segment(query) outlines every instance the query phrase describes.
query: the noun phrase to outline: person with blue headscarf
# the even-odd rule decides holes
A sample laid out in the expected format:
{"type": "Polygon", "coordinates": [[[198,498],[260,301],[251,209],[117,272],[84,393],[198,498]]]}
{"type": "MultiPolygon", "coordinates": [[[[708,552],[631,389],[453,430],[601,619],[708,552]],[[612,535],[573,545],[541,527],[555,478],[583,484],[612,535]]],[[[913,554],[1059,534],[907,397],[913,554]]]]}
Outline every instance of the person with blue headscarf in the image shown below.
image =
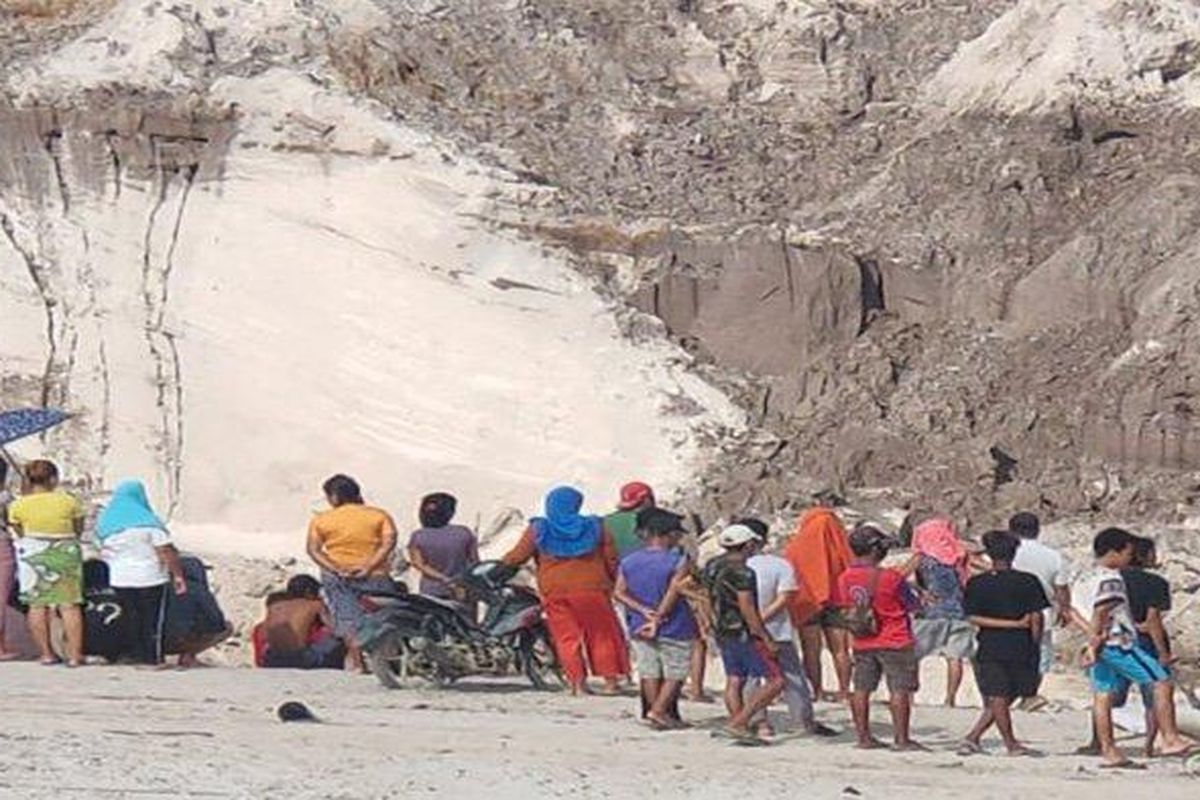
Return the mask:
{"type": "Polygon", "coordinates": [[[94,532],[103,558],[109,569],[109,584],[116,592],[123,611],[131,617],[132,640],[127,648],[141,664],[161,664],[163,660],[163,629],[168,598],[168,587],[173,585],[176,595],[187,594],[187,584],[181,563],[166,526],[151,508],[144,485],[140,481],[128,480],[117,485],[108,504],[98,517],[94,532]]]}
{"type": "Polygon", "coordinates": [[[618,692],[620,679],[630,673],[628,648],[612,602],[617,566],[617,553],[613,537],[598,517],[581,513],[584,497],[577,489],[564,486],[552,490],[544,500],[545,515],[533,519],[519,541],[501,560],[508,565],[519,566],[533,559],[536,564],[536,578],[546,620],[558,659],[573,693],[585,693],[588,671],[605,679],[605,693],[618,692]]]}

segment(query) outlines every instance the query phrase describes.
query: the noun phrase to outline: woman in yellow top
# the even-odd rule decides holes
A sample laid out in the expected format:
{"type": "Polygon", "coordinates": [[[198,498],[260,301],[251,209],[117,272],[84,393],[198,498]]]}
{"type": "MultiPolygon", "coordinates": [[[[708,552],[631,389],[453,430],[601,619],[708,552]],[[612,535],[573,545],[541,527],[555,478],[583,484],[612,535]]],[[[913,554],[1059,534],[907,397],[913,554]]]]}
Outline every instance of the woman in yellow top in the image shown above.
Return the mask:
{"type": "Polygon", "coordinates": [[[79,539],[83,529],[85,512],[80,500],[58,488],[59,475],[57,467],[51,461],[35,460],[25,470],[26,484],[24,496],[8,505],[8,521],[13,535],[18,565],[18,580],[21,602],[28,606],[28,626],[45,666],[59,662],[50,645],[50,611],[56,608],[62,620],[67,640],[67,664],[72,667],[83,665],[82,560],[79,539]]]}
{"type": "Polygon", "coordinates": [[[389,575],[397,539],[396,525],[387,511],[364,504],[359,483],[346,475],[335,475],[325,482],[323,489],[331,509],[316,515],[310,524],[307,540],[307,553],[321,567],[323,589],[333,620],[335,633],[345,642],[347,649],[346,669],[361,671],[363,667],[362,655],[357,640],[357,628],[364,615],[358,599],[364,594],[395,591],[396,586],[389,575]]]}

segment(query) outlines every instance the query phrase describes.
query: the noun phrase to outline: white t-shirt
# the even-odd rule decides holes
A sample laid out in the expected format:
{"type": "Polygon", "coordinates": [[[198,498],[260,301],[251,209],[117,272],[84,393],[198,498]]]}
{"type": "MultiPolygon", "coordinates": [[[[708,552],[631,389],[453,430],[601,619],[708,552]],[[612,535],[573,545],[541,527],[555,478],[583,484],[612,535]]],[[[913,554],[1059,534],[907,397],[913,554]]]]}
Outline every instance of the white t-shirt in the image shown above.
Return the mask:
{"type": "Polygon", "coordinates": [[[165,531],[155,528],[131,528],[106,538],[101,545],[101,556],[108,566],[110,585],[115,588],[142,588],[163,585],[170,581],[170,573],[160,559],[155,548],[171,544],[170,537],[165,531]]]}
{"type": "Polygon", "coordinates": [[[1053,606],[1055,602],[1055,588],[1070,585],[1070,579],[1067,573],[1065,562],[1060,552],[1034,539],[1022,539],[1011,567],[1015,570],[1029,573],[1037,577],[1043,588],[1048,602],[1053,606]]]}
{"type": "Polygon", "coordinates": [[[1074,585],[1072,593],[1072,604],[1081,615],[1090,620],[1094,617],[1096,606],[1103,603],[1115,601],[1106,635],[1105,644],[1127,649],[1132,647],[1136,641],[1137,630],[1130,609],[1125,582],[1118,570],[1098,566],[1094,571],[1084,576],[1074,585]]]}
{"type": "MultiPolygon", "coordinates": [[[[778,556],[767,554],[758,554],[747,560],[747,566],[755,573],[757,584],[757,600],[760,611],[770,605],[780,593],[797,591],[798,585],[793,567],[788,561],[778,556]]],[[[791,641],[795,637],[789,611],[785,608],[769,619],[764,620],[765,625],[773,640],[780,642],[791,641]]]]}

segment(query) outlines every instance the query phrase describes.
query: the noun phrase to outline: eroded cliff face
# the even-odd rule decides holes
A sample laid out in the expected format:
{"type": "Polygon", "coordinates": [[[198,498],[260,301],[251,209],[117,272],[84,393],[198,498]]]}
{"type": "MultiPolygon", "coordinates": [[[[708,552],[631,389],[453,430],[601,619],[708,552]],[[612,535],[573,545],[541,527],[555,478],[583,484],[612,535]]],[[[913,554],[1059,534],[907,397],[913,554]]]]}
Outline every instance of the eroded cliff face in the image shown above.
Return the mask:
{"type": "Polygon", "coordinates": [[[885,491],[886,501],[930,505],[991,522],[1022,505],[1059,517],[1094,514],[1181,520],[1194,515],[1199,455],[1194,417],[1195,143],[1199,17],[1192,3],[1059,0],[940,2],[686,2],[611,0],[586,6],[557,2],[426,4],[386,1],[391,26],[364,37],[342,36],[335,64],[348,84],[429,127],[447,132],[561,190],[553,207],[520,216],[513,223],[575,249],[630,302],[661,319],[670,332],[701,359],[743,375],[732,384],[760,425],[742,440],[725,442],[728,453],[699,490],[708,518],[736,513],[747,503],[765,513],[794,511],[814,484],[885,491]]]}
{"type": "MultiPolygon", "coordinates": [[[[1000,0],[883,2],[652,0],[465,2],[448,4],[418,0],[223,3],[206,1],[160,8],[152,3],[88,4],[91,37],[46,36],[40,49],[27,43],[9,90],[24,114],[56,87],[100,84],[207,106],[211,126],[234,126],[230,144],[209,145],[225,181],[149,171],[139,213],[142,233],[160,196],[156,231],[177,217],[187,186],[227,208],[242,170],[258,175],[272,159],[313,157],[332,177],[358,163],[386,180],[428,181],[402,170],[403,155],[422,148],[375,132],[345,142],[346,125],[311,96],[334,92],[369,108],[380,124],[436,136],[449,178],[438,191],[473,198],[457,211],[573,256],[572,264],[643,315],[621,312],[613,324],[639,341],[673,337],[702,372],[738,398],[755,425],[714,440],[723,455],[698,482],[693,496],[705,522],[746,509],[790,514],[818,484],[884,495],[881,502],[929,505],[988,522],[1026,505],[1058,518],[1097,514],[1184,521],[1195,514],[1200,456],[1195,425],[1196,145],[1200,19],[1193,5],[1179,0],[1000,0]],[[459,181],[466,172],[501,170],[513,186],[459,181]],[[284,69],[305,91],[279,90],[271,71],[284,69]],[[259,109],[260,126],[248,134],[246,109],[259,109]]],[[[79,250],[59,203],[45,125],[30,140],[51,221],[13,229],[27,251],[44,226],[54,247],[79,250]]],[[[341,207],[328,197],[306,217],[306,237],[328,223],[344,243],[407,249],[324,218],[341,207]]],[[[145,351],[169,351],[172,315],[155,334],[155,314],[139,299],[145,351]]],[[[131,264],[165,264],[167,229],[128,252],[131,264]]],[[[542,282],[498,271],[489,275],[510,297],[542,282]]],[[[34,389],[53,392],[60,366],[52,366],[34,389]]],[[[156,388],[145,405],[168,430],[156,388]]],[[[446,276],[460,274],[439,257],[420,259],[446,276]]],[[[188,209],[174,259],[188,248],[188,209]]],[[[289,213],[265,203],[275,224],[289,213]]],[[[109,170],[100,150],[90,169],[109,170]]]]}
{"type": "MultiPolygon", "coordinates": [[[[78,413],[74,421],[21,453],[47,452],[63,461],[71,478],[99,491],[127,474],[146,479],[159,506],[176,520],[216,534],[213,526],[287,536],[246,552],[294,552],[324,476],[341,469],[359,476],[377,502],[404,508],[423,492],[449,488],[462,496],[464,518],[482,524],[514,507],[526,511],[557,480],[591,486],[600,509],[623,477],[638,475],[672,490],[706,462],[705,440],[742,426],[742,414],[718,391],[692,374],[689,357],[660,334],[634,343],[620,335],[623,312],[570,267],[567,258],[499,228],[509,209],[546,203],[547,190],[479,162],[450,142],[400,124],[381,106],[346,93],[329,66],[327,25],[365,30],[381,13],[368,3],[196,3],[185,6],[130,0],[113,4],[77,37],[51,35],[6,65],[6,99],[0,111],[0,352],[4,360],[3,403],[57,404],[78,413]]],[[[30,25],[68,26],[70,20],[38,19],[30,25]]]]}
{"type": "Polygon", "coordinates": [[[136,451],[118,454],[119,461],[153,478],[172,512],[179,500],[186,421],[183,367],[177,339],[180,326],[170,303],[179,240],[194,190],[219,179],[233,125],[227,114],[189,110],[135,96],[98,92],[69,107],[0,108],[0,230],[9,248],[5,261],[18,261],[25,273],[7,271],[5,283],[19,301],[7,304],[4,327],[5,351],[24,356],[10,363],[5,373],[30,375],[22,391],[6,392],[6,400],[85,410],[64,439],[72,465],[85,476],[99,478],[114,446],[128,449],[133,442],[115,428],[139,418],[154,434],[137,438],[136,451]],[[37,353],[44,353],[44,365],[36,364],[37,353]]]}

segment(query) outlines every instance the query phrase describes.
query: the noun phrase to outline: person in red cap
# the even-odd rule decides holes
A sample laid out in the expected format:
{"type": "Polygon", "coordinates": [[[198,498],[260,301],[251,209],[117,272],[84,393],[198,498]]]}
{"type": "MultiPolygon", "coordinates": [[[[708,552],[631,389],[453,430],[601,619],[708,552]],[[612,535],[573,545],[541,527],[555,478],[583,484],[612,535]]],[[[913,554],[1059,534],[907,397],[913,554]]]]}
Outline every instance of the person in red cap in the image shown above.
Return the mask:
{"type": "Polygon", "coordinates": [[[640,510],[656,507],[656,499],[652,488],[644,482],[634,481],[621,486],[617,511],[604,518],[605,527],[612,534],[619,558],[622,558],[629,553],[642,548],[644,544],[637,535],[637,515],[640,510]]]}

